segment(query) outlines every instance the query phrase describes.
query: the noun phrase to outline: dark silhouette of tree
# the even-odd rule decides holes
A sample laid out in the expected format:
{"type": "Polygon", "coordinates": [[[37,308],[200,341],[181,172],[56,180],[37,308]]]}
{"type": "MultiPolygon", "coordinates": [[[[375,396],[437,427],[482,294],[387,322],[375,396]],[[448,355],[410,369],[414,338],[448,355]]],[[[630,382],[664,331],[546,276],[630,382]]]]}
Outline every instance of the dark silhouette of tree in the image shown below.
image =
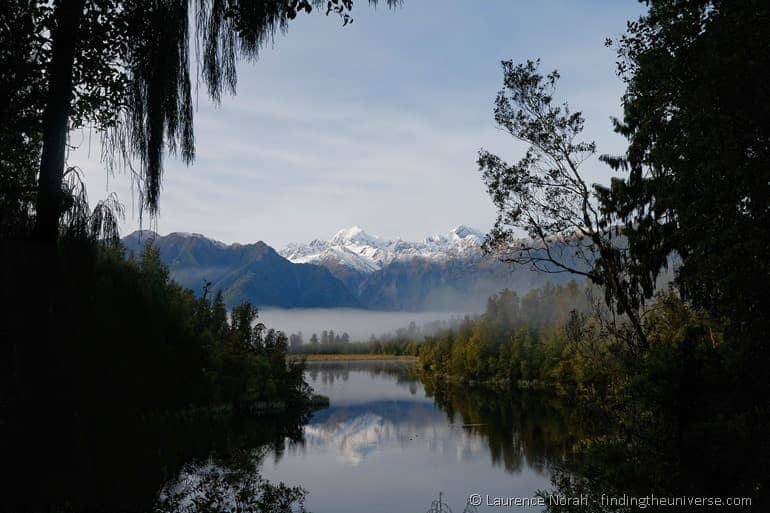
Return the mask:
{"type": "Polygon", "coordinates": [[[693,303],[730,322],[731,327],[741,332],[740,339],[753,338],[765,345],[768,329],[765,297],[770,287],[770,174],[770,50],[770,4],[760,1],[699,0],[685,3],[672,0],[651,0],[648,14],[629,24],[628,31],[617,44],[619,74],[626,82],[623,119],[615,122],[616,131],[627,138],[630,146],[622,157],[604,157],[605,162],[629,174],[601,191],[603,208],[621,217],[629,243],[632,273],[648,295],[672,252],[682,259],[676,278],[681,293],[693,303]]]}
{"type": "Polygon", "coordinates": [[[0,66],[4,70],[0,77],[0,169],[0,235],[6,236],[31,232],[31,220],[30,209],[36,188],[36,177],[41,139],[40,107],[43,103],[44,77],[44,55],[39,46],[34,28],[36,12],[22,8],[28,3],[22,0],[11,0],[0,3],[0,19],[4,21],[0,28],[0,66]]]}
{"type": "Polygon", "coordinates": [[[497,95],[494,114],[497,125],[516,139],[529,145],[524,157],[518,163],[510,164],[484,149],[479,152],[478,164],[489,193],[498,211],[497,220],[485,243],[485,248],[502,256],[503,260],[516,264],[530,266],[533,270],[552,273],[567,272],[585,277],[604,288],[608,305],[616,307],[619,313],[626,314],[634,330],[635,340],[629,339],[631,345],[646,344],[639,309],[643,298],[627,279],[623,241],[607,216],[599,208],[593,186],[586,183],[581,174],[581,164],[596,153],[595,143],[580,140],[585,121],[580,112],[572,112],[567,104],[557,104],[553,97],[560,74],[555,71],[545,76],[538,73],[539,60],[517,65],[510,61],[503,61],[504,87],[497,95]]]}
{"type": "MultiPolygon", "coordinates": [[[[94,128],[103,135],[111,166],[127,166],[135,176],[141,195],[140,211],[157,214],[164,155],[177,155],[188,164],[194,159],[193,107],[189,48],[196,48],[199,80],[216,103],[224,92],[236,93],[238,60],[255,60],[261,48],[278,33],[287,31],[289,21],[299,14],[323,6],[327,14],[336,12],[347,25],[351,20],[352,0],[136,0],[60,0],[52,3],[41,1],[11,2],[3,12],[3,33],[15,34],[12,23],[21,29],[16,59],[31,45],[35,51],[30,53],[45,70],[38,106],[39,132],[41,147],[35,209],[37,238],[50,242],[55,240],[65,201],[63,186],[68,130],[86,126],[94,128]]],[[[389,6],[396,6],[401,0],[385,0],[389,6]]]]}

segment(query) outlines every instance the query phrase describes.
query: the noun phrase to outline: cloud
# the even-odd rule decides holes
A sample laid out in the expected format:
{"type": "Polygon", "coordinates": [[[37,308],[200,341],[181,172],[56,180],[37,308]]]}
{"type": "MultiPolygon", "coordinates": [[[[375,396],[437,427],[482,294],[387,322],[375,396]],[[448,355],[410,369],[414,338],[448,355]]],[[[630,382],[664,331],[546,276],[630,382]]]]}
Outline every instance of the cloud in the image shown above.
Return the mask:
{"type": "MultiPolygon", "coordinates": [[[[371,233],[417,239],[462,223],[488,230],[495,217],[476,169],[476,153],[481,146],[514,160],[522,149],[492,125],[492,100],[501,83],[499,59],[543,56],[543,69],[562,68],[564,97],[587,114],[587,135],[598,140],[601,151],[612,153],[622,151],[622,142],[610,132],[608,116],[620,114],[618,100],[623,86],[614,76],[613,55],[601,45],[604,37],[619,32],[638,6],[618,9],[614,2],[572,3],[549,2],[512,6],[505,2],[474,3],[422,0],[394,12],[356,7],[356,23],[343,29],[335,19],[316,14],[298,19],[285,38],[278,38],[274,48],[264,51],[258,63],[243,63],[239,69],[239,94],[214,108],[201,93],[196,120],[197,161],[188,168],[172,158],[167,160],[158,231],[197,231],[226,242],[263,240],[279,248],[289,242],[329,236],[341,227],[360,224],[371,233]],[[579,26],[580,20],[590,19],[590,26],[579,26]]],[[[126,204],[131,202],[131,185],[128,175],[107,176],[92,146],[89,158],[84,145],[69,158],[85,170],[90,197],[95,201],[114,190],[126,204]]],[[[609,172],[597,163],[587,170],[593,181],[607,181],[609,172]]],[[[124,232],[140,225],[135,214],[124,222],[124,232]]]]}

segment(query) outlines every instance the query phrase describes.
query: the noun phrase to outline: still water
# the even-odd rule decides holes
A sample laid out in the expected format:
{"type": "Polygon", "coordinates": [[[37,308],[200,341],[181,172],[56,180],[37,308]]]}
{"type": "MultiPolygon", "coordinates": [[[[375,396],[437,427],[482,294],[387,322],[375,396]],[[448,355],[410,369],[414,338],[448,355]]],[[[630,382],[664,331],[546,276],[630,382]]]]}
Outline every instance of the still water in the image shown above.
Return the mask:
{"type": "MultiPolygon", "coordinates": [[[[379,512],[388,513],[425,512],[440,493],[454,512],[462,512],[470,494],[510,497],[532,497],[539,490],[550,489],[549,462],[558,457],[562,449],[559,442],[563,429],[557,415],[542,401],[535,398],[500,397],[492,393],[462,389],[435,390],[419,381],[411,363],[388,361],[360,361],[356,362],[308,362],[306,378],[316,391],[330,398],[331,406],[314,414],[305,427],[301,441],[287,441],[285,450],[269,454],[264,460],[261,472],[268,480],[303,486],[308,492],[306,508],[313,513],[379,512]]],[[[508,511],[536,511],[541,508],[504,508],[508,511]]],[[[481,506],[478,511],[500,510],[481,506]]]]}

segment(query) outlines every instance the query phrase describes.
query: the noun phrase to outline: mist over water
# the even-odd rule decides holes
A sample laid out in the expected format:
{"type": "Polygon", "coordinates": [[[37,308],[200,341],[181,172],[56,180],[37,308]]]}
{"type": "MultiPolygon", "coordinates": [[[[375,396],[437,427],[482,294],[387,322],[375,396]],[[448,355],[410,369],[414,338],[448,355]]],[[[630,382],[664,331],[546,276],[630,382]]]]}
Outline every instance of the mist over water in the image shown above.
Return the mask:
{"type": "Polygon", "coordinates": [[[282,331],[288,334],[302,332],[306,342],[314,332],[320,336],[322,330],[333,330],[337,333],[348,333],[352,341],[367,341],[371,335],[378,336],[393,332],[400,328],[406,328],[413,321],[419,329],[436,321],[448,321],[479,313],[474,311],[460,312],[405,312],[375,311],[356,309],[284,309],[266,308],[259,311],[259,321],[271,328],[282,331]]]}

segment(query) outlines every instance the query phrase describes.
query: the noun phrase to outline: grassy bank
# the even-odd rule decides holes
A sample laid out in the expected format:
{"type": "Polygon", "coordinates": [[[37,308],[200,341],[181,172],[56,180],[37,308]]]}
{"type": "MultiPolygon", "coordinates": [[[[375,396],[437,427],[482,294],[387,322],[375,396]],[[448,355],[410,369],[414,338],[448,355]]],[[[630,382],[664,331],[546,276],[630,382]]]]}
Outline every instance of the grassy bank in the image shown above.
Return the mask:
{"type": "Polygon", "coordinates": [[[400,355],[366,354],[304,354],[302,355],[291,355],[288,357],[292,360],[300,360],[304,358],[307,361],[347,361],[370,360],[392,360],[416,362],[418,360],[416,356],[400,355]]]}

